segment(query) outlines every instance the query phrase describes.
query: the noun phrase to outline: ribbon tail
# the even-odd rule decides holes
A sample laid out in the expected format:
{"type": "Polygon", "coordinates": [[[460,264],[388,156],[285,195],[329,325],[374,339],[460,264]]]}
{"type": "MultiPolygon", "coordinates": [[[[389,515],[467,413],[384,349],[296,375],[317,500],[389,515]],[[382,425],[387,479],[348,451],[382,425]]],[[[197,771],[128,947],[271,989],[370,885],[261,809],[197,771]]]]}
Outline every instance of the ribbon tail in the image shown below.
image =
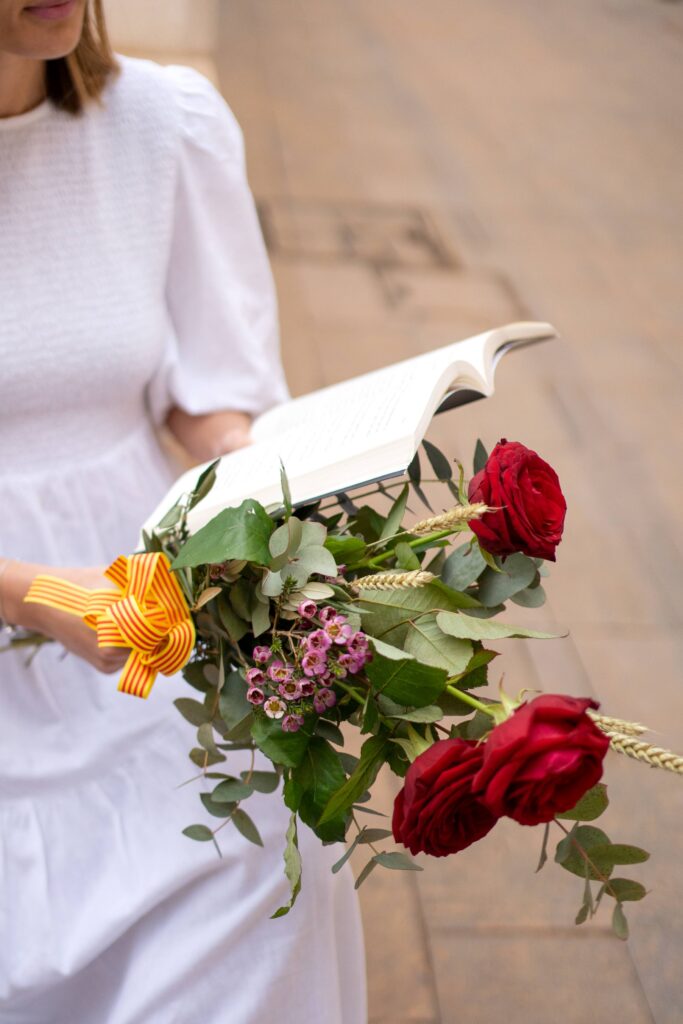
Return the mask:
{"type": "Polygon", "coordinates": [[[93,591],[62,579],[48,575],[39,575],[34,578],[24,599],[25,603],[32,603],[41,604],[79,617],[84,618],[93,591]]]}
{"type": "Polygon", "coordinates": [[[146,699],[149,695],[157,674],[157,670],[143,663],[138,652],[132,650],[123,670],[118,686],[119,691],[146,699]]]}

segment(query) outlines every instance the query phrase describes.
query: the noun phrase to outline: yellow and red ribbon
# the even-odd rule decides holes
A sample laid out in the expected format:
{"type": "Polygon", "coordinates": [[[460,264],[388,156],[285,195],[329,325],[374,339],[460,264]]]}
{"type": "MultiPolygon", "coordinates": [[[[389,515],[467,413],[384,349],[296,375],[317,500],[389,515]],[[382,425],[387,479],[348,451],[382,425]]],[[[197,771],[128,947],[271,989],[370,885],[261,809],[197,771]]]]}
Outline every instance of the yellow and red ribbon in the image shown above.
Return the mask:
{"type": "Polygon", "coordinates": [[[123,670],[118,687],[120,691],[147,699],[158,672],[169,677],[180,670],[189,660],[195,645],[195,628],[185,597],[176,578],[170,569],[170,562],[162,552],[120,556],[103,573],[117,587],[92,590],[51,575],[39,575],[35,577],[24,600],[45,605],[77,616],[97,632],[98,646],[130,648],[131,652],[123,670]]]}

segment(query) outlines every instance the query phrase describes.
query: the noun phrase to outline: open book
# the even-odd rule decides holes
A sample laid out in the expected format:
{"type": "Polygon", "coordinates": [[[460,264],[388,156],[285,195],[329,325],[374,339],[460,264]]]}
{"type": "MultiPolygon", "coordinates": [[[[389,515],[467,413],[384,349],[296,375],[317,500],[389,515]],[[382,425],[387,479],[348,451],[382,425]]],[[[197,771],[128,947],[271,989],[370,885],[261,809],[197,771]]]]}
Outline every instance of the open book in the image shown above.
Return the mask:
{"type": "MultiPolygon", "coordinates": [[[[510,324],[288,401],[259,416],[252,425],[253,444],[222,457],[212,491],[189,513],[188,526],[194,532],[226,507],[238,505],[246,498],[255,498],[265,506],[281,502],[280,462],[285,468],[295,506],[367,483],[405,473],[435,413],[493,393],[495,367],[505,351],[557,336],[555,330],[547,323],[522,322],[510,324]]],[[[149,533],[181,495],[193,489],[204,464],[182,474],[143,527],[149,533]]]]}

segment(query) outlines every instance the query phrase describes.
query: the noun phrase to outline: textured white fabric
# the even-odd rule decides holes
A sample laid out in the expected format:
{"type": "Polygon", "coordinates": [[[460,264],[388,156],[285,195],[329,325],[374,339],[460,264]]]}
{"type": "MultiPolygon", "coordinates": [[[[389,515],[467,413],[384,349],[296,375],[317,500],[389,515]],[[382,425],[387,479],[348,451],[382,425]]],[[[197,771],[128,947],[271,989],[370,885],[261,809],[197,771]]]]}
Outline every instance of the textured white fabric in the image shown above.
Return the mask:
{"type": "MultiPolygon", "coordinates": [[[[276,311],[271,278],[246,180],[240,129],[214,87],[193,71],[124,58],[122,74],[108,87],[103,103],[74,118],[47,105],[0,123],[0,555],[57,565],[102,565],[135,547],[139,526],[169,486],[173,475],[152,429],[173,402],[194,413],[233,407],[258,413],[287,395],[278,355],[276,311]]],[[[158,680],[147,702],[117,693],[116,682],[51,644],[29,663],[17,652],[0,656],[0,1021],[4,1024],[259,1024],[266,1021],[360,1024],[365,1020],[363,950],[357,903],[348,872],[329,873],[339,847],[324,848],[302,827],[305,881],[300,902],[288,917],[271,922],[268,915],[287,897],[281,859],[287,815],[276,795],[251,797],[249,807],[267,845],[258,850],[229,826],[220,831],[222,861],[210,844],[193,843],[180,833],[191,822],[218,823],[201,808],[198,782],[176,789],[194,771],[186,756],[195,736],[171,704],[187,687],[180,678],[158,680]]]]}

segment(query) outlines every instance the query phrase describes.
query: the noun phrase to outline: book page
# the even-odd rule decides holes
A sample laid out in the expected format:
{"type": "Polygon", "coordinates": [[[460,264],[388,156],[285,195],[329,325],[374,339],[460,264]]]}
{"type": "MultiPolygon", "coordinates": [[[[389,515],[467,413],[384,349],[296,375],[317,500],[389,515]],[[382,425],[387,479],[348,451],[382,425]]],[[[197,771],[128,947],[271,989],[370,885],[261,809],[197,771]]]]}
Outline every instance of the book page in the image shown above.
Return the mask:
{"type": "MultiPolygon", "coordinates": [[[[188,521],[191,529],[197,529],[221,510],[252,496],[266,505],[281,499],[280,462],[285,466],[295,504],[405,471],[443,395],[451,388],[469,388],[489,395],[493,390],[493,367],[496,351],[503,346],[553,336],[549,324],[514,324],[467,339],[312,393],[282,404],[259,417],[252,426],[253,445],[222,457],[215,484],[208,497],[193,510],[188,521]]],[[[181,495],[191,490],[204,466],[199,466],[183,474],[147,521],[145,529],[150,530],[181,495]]]]}

